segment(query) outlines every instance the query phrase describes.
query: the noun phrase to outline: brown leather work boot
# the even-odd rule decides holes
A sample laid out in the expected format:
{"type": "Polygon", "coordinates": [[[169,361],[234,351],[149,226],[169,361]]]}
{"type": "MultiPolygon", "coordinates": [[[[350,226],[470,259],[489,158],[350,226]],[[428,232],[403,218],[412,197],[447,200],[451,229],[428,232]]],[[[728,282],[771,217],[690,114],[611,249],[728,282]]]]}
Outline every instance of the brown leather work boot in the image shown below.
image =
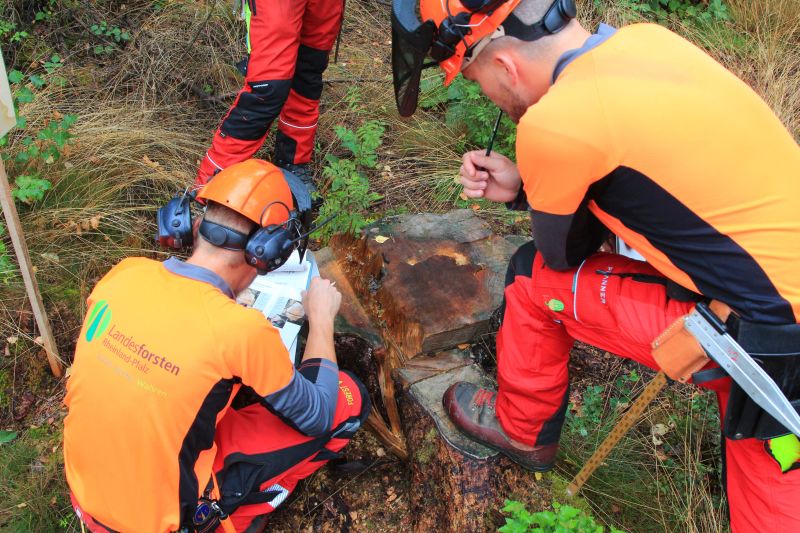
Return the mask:
{"type": "Polygon", "coordinates": [[[530,449],[523,449],[513,443],[501,426],[495,412],[496,392],[480,388],[469,382],[459,382],[450,386],[443,396],[443,404],[450,418],[458,429],[472,439],[500,452],[527,469],[538,472],[548,471],[553,467],[558,449],[558,443],[530,447],[530,449]]]}

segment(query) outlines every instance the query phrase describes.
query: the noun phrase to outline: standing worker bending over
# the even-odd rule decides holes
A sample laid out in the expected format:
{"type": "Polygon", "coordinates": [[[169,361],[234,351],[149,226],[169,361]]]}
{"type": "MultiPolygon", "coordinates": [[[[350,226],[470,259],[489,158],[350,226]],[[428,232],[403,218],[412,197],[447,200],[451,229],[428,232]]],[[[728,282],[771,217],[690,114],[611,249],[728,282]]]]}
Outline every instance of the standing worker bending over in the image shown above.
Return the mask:
{"type": "MultiPolygon", "coordinates": [[[[654,368],[662,367],[651,355],[651,342],[695,305],[686,296],[722,302],[734,310],[727,323],[741,345],[761,362],[796,408],[800,402],[800,149],[779,120],[749,87],[692,44],[658,25],[638,24],[616,30],[604,24],[592,35],[576,21],[573,0],[420,0],[421,22],[416,17],[416,0],[395,0],[393,37],[396,93],[401,114],[413,112],[421,67],[427,51],[445,71],[447,84],[461,71],[517,123],[517,165],[500,154],[465,153],[460,178],[467,196],[531,208],[534,241],[521,247],[512,258],[506,281],[504,315],[497,339],[499,392],[487,391],[467,383],[456,384],[445,394],[444,403],[459,429],[536,471],[552,468],[568,401],[568,357],[575,338],[654,368]],[[646,258],[647,263],[597,251],[609,229],[646,258]]],[[[798,439],[753,403],[729,377],[705,374],[705,385],[718,393],[724,436],[725,484],[734,532],[800,532],[800,447],[798,439]]]]}
{"type": "Polygon", "coordinates": [[[313,174],[309,166],[313,150],[319,112],[319,102],[323,87],[322,76],[328,64],[328,56],[340,29],[344,10],[344,0],[243,0],[248,30],[247,41],[249,56],[247,61],[245,84],[216,132],[211,146],[201,163],[196,182],[197,187],[203,185],[216,173],[234,163],[249,159],[261,147],[275,118],[279,121],[273,162],[297,175],[313,190],[313,174]]]}
{"type": "MultiPolygon", "coordinates": [[[[251,160],[231,166],[216,176],[198,195],[208,203],[204,217],[194,225],[196,248],[186,263],[172,257],[163,263],[144,258],[128,258],[119,263],[95,287],[88,300],[89,312],[78,339],[74,366],[67,385],[65,431],[65,468],[74,506],[81,520],[94,532],[114,531],[148,533],[214,531],[221,517],[223,531],[262,531],[268,513],[282,503],[300,480],[317,470],[345,446],[369,413],[369,399],[354,376],[338,370],[333,343],[333,323],[342,297],[329,281],[315,277],[302,301],[310,324],[304,359],[296,371],[277,331],[259,311],[238,305],[233,298],[252,283],[258,271],[245,260],[245,247],[250,258],[252,242],[296,223],[295,199],[305,194],[304,205],[311,204],[304,186],[296,178],[263,161],[251,160]],[[230,404],[239,391],[235,408],[230,404]]],[[[289,254],[295,246],[284,246],[282,254],[289,254]]],[[[263,260],[263,250],[252,251],[263,260]]]]}

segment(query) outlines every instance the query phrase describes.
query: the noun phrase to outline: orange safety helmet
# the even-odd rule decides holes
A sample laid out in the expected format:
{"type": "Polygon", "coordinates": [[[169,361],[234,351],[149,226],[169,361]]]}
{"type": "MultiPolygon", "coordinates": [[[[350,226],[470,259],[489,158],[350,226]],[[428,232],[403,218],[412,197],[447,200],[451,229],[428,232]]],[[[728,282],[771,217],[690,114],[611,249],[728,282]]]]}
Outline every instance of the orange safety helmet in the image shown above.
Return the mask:
{"type": "Polygon", "coordinates": [[[213,177],[198,193],[197,198],[201,200],[209,200],[229,208],[263,227],[283,224],[289,219],[291,211],[295,210],[292,192],[282,170],[269,162],[255,159],[249,159],[226,168],[213,177]]]}
{"type": "Polygon", "coordinates": [[[393,0],[392,19],[392,52],[393,78],[397,107],[401,116],[410,116],[416,110],[422,69],[439,64],[445,74],[444,84],[448,86],[491,40],[507,35],[526,41],[532,41],[560,31],[576,16],[575,0],[555,0],[540,21],[532,24],[525,24],[512,13],[522,0],[393,0]],[[425,59],[429,54],[434,62],[424,63],[425,59]],[[420,17],[416,16],[418,4],[420,17]]]}

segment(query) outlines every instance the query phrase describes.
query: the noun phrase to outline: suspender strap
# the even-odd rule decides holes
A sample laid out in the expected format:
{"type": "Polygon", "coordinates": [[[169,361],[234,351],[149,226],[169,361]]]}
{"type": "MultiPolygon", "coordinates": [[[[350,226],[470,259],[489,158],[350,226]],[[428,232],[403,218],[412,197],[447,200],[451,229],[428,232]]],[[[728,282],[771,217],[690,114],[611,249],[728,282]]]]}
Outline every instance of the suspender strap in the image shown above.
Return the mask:
{"type": "Polygon", "coordinates": [[[213,485],[211,491],[211,495],[213,499],[212,508],[220,514],[220,523],[225,533],[237,533],[232,523],[229,519],[229,515],[223,512],[221,508],[219,507],[218,502],[221,496],[219,490],[219,485],[212,468],[211,478],[212,476],[213,485]]]}

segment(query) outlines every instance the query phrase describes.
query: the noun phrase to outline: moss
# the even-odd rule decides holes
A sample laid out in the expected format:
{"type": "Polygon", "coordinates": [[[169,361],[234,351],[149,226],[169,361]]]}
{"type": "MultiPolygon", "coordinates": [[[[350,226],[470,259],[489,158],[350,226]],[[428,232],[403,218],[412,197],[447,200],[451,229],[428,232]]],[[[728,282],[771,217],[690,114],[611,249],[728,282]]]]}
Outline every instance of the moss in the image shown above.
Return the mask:
{"type": "Polygon", "coordinates": [[[10,401],[10,397],[7,392],[10,387],[11,381],[8,370],[2,369],[4,370],[0,370],[0,412],[4,412],[8,406],[10,401]]]}
{"type": "Polygon", "coordinates": [[[416,461],[422,464],[427,464],[434,458],[436,451],[436,444],[438,436],[438,433],[435,428],[431,428],[425,435],[420,446],[415,452],[416,461]]]}

